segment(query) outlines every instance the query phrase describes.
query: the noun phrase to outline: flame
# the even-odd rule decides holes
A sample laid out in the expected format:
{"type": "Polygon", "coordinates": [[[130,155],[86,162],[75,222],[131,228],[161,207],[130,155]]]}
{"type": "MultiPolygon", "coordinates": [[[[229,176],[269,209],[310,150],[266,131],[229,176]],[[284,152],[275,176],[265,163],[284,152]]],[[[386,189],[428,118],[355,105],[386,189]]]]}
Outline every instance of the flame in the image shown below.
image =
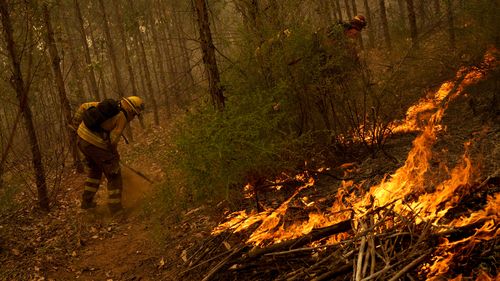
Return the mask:
{"type": "MultiPolygon", "coordinates": [[[[469,192],[473,178],[473,165],[469,156],[470,141],[466,143],[461,162],[451,169],[449,177],[436,184],[434,190],[426,190],[426,178],[433,173],[430,162],[433,156],[432,147],[437,140],[437,136],[443,129],[441,122],[449,103],[464,92],[466,87],[483,79],[488,69],[498,64],[492,52],[487,52],[482,64],[478,67],[460,69],[457,74],[455,80],[444,82],[437,91],[408,109],[404,122],[392,125],[392,132],[415,130],[422,132],[415,139],[404,165],[377,185],[371,187],[368,192],[362,194],[362,183],[357,184],[352,181],[344,181],[337,191],[335,201],[326,212],[311,212],[306,221],[296,221],[287,225],[283,219],[290,203],[303,189],[314,184],[312,178],[276,209],[257,213],[237,212],[230,216],[227,221],[216,228],[213,233],[219,233],[227,229],[241,231],[259,222],[257,229],[251,233],[247,243],[260,246],[295,238],[311,232],[315,228],[329,226],[350,218],[354,211],[354,224],[372,208],[394,203],[394,211],[404,215],[409,212],[418,214],[417,223],[428,221],[437,224],[451,207],[456,206],[460,199],[460,195],[469,192]],[[421,115],[429,113],[427,122],[420,122],[421,115]],[[358,187],[357,193],[352,191],[358,187]]],[[[486,207],[465,217],[457,218],[446,225],[450,227],[458,227],[472,224],[485,220],[484,224],[471,236],[458,241],[450,242],[444,239],[435,254],[431,264],[427,265],[428,278],[436,278],[446,273],[456,254],[469,249],[481,241],[498,236],[499,232],[497,225],[499,216],[500,194],[489,197],[486,207]]],[[[328,238],[328,243],[333,243],[346,238],[347,233],[328,238]]],[[[310,202],[302,197],[303,204],[307,206],[310,202]]],[[[296,180],[304,180],[303,176],[298,176],[296,180]]],[[[461,280],[462,276],[456,276],[455,280],[461,280]]]]}

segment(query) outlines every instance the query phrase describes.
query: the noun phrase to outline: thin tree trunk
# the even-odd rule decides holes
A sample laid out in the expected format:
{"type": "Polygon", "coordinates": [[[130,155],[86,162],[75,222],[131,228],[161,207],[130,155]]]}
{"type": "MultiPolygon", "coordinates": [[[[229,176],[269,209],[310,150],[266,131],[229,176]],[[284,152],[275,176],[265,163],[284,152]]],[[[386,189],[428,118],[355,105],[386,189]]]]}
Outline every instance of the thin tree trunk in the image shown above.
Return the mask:
{"type": "Polygon", "coordinates": [[[418,48],[418,37],[416,19],[414,4],[413,0],[406,0],[408,12],[408,17],[410,29],[410,34],[412,41],[413,46],[417,48],[418,48]]]}
{"type": "Polygon", "coordinates": [[[150,21],[150,27],[152,35],[154,48],[156,59],[157,67],[159,71],[160,88],[159,92],[160,96],[164,98],[167,114],[167,118],[171,118],[171,111],[170,104],[168,98],[168,87],[166,78],[166,74],[163,62],[163,58],[162,53],[160,49],[160,44],[155,24],[151,16],[150,21]]]}
{"type": "Polygon", "coordinates": [[[340,5],[340,1],[339,0],[335,0],[336,12],[337,10],[339,20],[342,21],[343,19],[342,10],[340,5]]]}
{"type": "Polygon", "coordinates": [[[59,101],[61,105],[64,117],[64,122],[67,129],[67,133],[70,149],[73,159],[74,166],[78,172],[83,172],[83,165],[80,160],[79,154],[76,142],[76,136],[69,125],[72,119],[71,107],[66,93],[64,81],[60,66],[60,59],[54,37],[53,29],[47,4],[43,4],[42,8],[46,30],[46,40],[49,51],[52,69],[59,97],[59,101]]]}
{"type": "MultiPolygon", "coordinates": [[[[76,91],[76,95],[78,100],[78,103],[82,103],[86,100],[85,95],[86,97],[83,82],[81,81],[82,73],[80,62],[77,57],[75,53],[74,47],[72,43],[69,43],[73,40],[70,38],[68,38],[68,49],[72,63],[73,67],[72,74],[72,79],[76,85],[77,89],[76,91]]],[[[67,28],[66,31],[68,31],[67,28]]],[[[71,88],[70,91],[71,93],[71,88]]]]}
{"type": "Polygon", "coordinates": [[[455,29],[454,24],[454,20],[453,7],[452,0],[446,0],[447,19],[448,25],[449,41],[451,48],[455,49],[456,43],[455,29]]]}
{"type": "Polygon", "coordinates": [[[28,135],[30,143],[32,155],[32,162],[35,173],[35,180],[37,188],[38,198],[38,203],[41,209],[48,211],[49,209],[49,203],[45,173],[42,161],[42,157],[37,137],[35,131],[31,109],[30,110],[28,99],[28,91],[26,86],[24,83],[22,75],[20,58],[16,52],[12,27],[8,6],[6,0],[0,0],[0,13],[7,50],[12,66],[12,70],[13,74],[12,79],[12,85],[16,92],[17,99],[19,100],[19,106],[23,114],[25,125],[28,131],[28,135]]]}
{"type": "Polygon", "coordinates": [[[181,90],[179,86],[179,80],[178,74],[179,72],[176,67],[175,60],[175,54],[172,39],[167,35],[168,30],[168,24],[165,24],[167,27],[162,29],[164,31],[159,34],[163,35],[164,45],[164,49],[166,53],[171,55],[166,59],[167,68],[171,77],[171,86],[170,88],[173,94],[175,100],[175,104],[180,108],[182,104],[181,99],[181,90]]]}
{"type": "MultiPolygon", "coordinates": [[[[172,39],[168,36],[171,34],[171,30],[168,18],[167,12],[169,11],[167,7],[161,2],[157,2],[159,7],[162,9],[157,10],[157,15],[160,20],[161,25],[159,29],[160,33],[159,35],[160,39],[159,39],[163,44],[162,49],[166,54],[165,58],[165,62],[167,66],[167,70],[169,75],[170,84],[168,88],[170,93],[169,96],[172,97],[170,105],[174,103],[179,109],[181,106],[181,90],[179,86],[179,81],[178,72],[175,66],[175,57],[176,57],[173,46],[172,39]]],[[[171,13],[175,13],[175,11],[170,11],[171,13]]]]}
{"type": "Polygon", "coordinates": [[[177,12],[172,13],[174,24],[179,40],[179,44],[182,57],[183,61],[183,68],[188,77],[188,82],[189,80],[190,85],[187,86],[190,87],[195,84],[195,82],[191,69],[190,59],[190,55],[188,53],[188,48],[186,44],[186,40],[182,37],[183,33],[182,24],[178,16],[177,12]]]}
{"type": "Polygon", "coordinates": [[[78,0],[74,0],[75,9],[80,37],[84,52],[85,61],[87,65],[86,69],[88,72],[88,78],[90,82],[90,86],[89,89],[92,95],[97,101],[100,100],[99,92],[93,64],[91,58],[89,48],[85,31],[83,18],[81,12],[78,0]]]}
{"type": "Polygon", "coordinates": [[[363,0],[365,12],[366,13],[365,15],[368,27],[367,29],[369,42],[369,47],[372,48],[375,46],[374,33],[374,24],[372,20],[371,14],[371,10],[367,0],[363,0]]]}
{"type": "Polygon", "coordinates": [[[225,104],[225,98],[223,94],[223,90],[220,84],[220,76],[215,55],[215,48],[213,44],[209,23],[207,8],[205,0],[194,0],[198,23],[200,38],[200,42],[203,54],[203,60],[208,77],[209,89],[210,94],[214,108],[219,111],[223,111],[225,104]]]}
{"type": "Polygon", "coordinates": [[[353,15],[352,17],[350,6],[349,8],[349,2],[348,0],[344,0],[344,3],[347,16],[348,19],[352,19],[353,15]]]}
{"type": "Polygon", "coordinates": [[[125,61],[127,68],[132,89],[132,95],[137,95],[137,89],[133,70],[132,65],[130,59],[125,32],[123,26],[124,23],[122,17],[119,4],[117,0],[113,0],[112,2],[115,10],[116,11],[117,23],[119,34],[121,39],[122,49],[123,47],[125,61]]]}
{"type": "Polygon", "coordinates": [[[390,51],[392,49],[391,40],[389,32],[388,23],[387,17],[385,4],[385,0],[379,0],[379,5],[381,20],[381,22],[383,30],[384,38],[386,45],[386,46],[390,51]]]}
{"type": "Polygon", "coordinates": [[[406,20],[407,16],[406,15],[406,11],[407,9],[405,7],[405,0],[398,0],[397,3],[398,3],[399,17],[401,20],[402,25],[403,23],[403,28],[406,28],[406,20]]]}
{"type": "Polygon", "coordinates": [[[159,125],[159,118],[157,105],[156,100],[154,95],[154,91],[151,78],[150,71],[148,65],[147,57],[146,55],[143,41],[142,36],[140,33],[139,26],[136,27],[135,36],[137,43],[138,41],[139,47],[139,53],[141,57],[142,62],[143,70],[145,76],[147,91],[149,94],[149,98],[151,101],[153,108],[154,117],[154,121],[156,125],[159,125]]]}
{"type": "MultiPolygon", "coordinates": [[[[333,1],[326,1],[326,8],[327,6],[330,21],[337,21],[338,19],[338,17],[335,8],[335,3],[334,5],[333,1]]],[[[322,3],[324,2],[320,0],[320,3],[322,3]]]]}
{"type": "Polygon", "coordinates": [[[423,30],[426,23],[425,5],[427,4],[425,0],[418,0],[418,10],[420,22],[420,29],[423,30]]]}
{"type": "MultiPolygon", "coordinates": [[[[133,35],[135,39],[139,46],[139,54],[141,58],[143,69],[144,76],[146,81],[147,92],[149,93],[149,99],[151,102],[153,109],[154,119],[155,125],[159,125],[159,116],[157,102],[152,84],[149,67],[148,66],[148,62],[144,45],[144,41],[141,32],[140,27],[138,22],[134,19],[133,26],[134,24],[134,30],[133,35]]],[[[136,11],[132,0],[129,0],[129,5],[132,11],[136,11]]]]}
{"type": "MultiPolygon", "coordinates": [[[[106,83],[104,74],[103,70],[103,66],[104,65],[100,64],[98,69],[99,77],[99,83],[101,90],[103,99],[104,98],[105,99],[108,97],[106,87],[106,83]]],[[[98,59],[102,56],[100,56],[99,51],[97,47],[97,43],[95,39],[93,33],[93,29],[92,31],[91,27],[89,23],[89,35],[92,43],[94,55],[95,57],[98,61],[103,61],[98,59]]],[[[99,101],[99,100],[100,99],[96,100],[99,101]]]]}
{"type": "Polygon", "coordinates": [[[125,94],[124,91],[123,82],[116,57],[116,53],[113,41],[111,35],[110,31],[108,18],[103,0],[98,0],[102,14],[103,20],[103,24],[104,34],[106,38],[106,42],[108,47],[108,54],[110,58],[112,66],[113,77],[114,77],[117,88],[118,95],[121,99],[125,94]]]}
{"type": "Polygon", "coordinates": [[[188,48],[186,44],[186,40],[183,38],[184,32],[182,28],[182,24],[181,20],[178,15],[178,12],[172,13],[173,21],[173,27],[175,28],[175,32],[170,29],[170,33],[175,33],[177,34],[179,45],[179,53],[180,62],[182,73],[186,73],[183,76],[183,85],[185,85],[181,98],[182,104],[186,103],[185,101],[189,99],[191,93],[191,89],[195,83],[191,67],[192,69],[190,59],[191,57],[188,52],[188,48]]]}

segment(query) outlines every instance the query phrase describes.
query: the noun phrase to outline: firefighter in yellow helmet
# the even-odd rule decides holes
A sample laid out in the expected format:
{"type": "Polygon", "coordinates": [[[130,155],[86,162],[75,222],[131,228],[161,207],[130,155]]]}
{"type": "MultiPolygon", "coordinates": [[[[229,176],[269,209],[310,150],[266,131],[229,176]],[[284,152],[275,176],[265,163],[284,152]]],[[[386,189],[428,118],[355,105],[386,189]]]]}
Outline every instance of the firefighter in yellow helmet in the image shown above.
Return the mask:
{"type": "Polygon", "coordinates": [[[128,123],[141,114],[144,109],[144,102],[140,97],[136,96],[124,97],[118,101],[108,99],[101,102],[90,102],[82,104],[76,112],[71,124],[75,129],[77,133],[77,143],[86,160],[88,168],[87,178],[84,184],[84,189],[82,197],[81,208],[86,209],[95,207],[94,196],[99,187],[102,175],[104,174],[108,182],[108,206],[112,214],[122,210],[121,196],[122,188],[122,181],[120,165],[119,163],[120,157],[117,150],[117,145],[124,130],[128,123]]]}

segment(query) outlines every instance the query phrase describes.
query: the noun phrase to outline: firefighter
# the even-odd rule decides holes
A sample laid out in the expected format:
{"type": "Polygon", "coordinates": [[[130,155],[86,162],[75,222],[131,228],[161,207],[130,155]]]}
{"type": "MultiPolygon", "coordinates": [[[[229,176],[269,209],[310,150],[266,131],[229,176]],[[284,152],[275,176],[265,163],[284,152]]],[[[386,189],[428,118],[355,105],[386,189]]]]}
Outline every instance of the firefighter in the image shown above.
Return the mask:
{"type": "Polygon", "coordinates": [[[366,21],[364,16],[362,15],[357,15],[347,23],[342,23],[344,30],[345,35],[350,38],[357,38],[362,30],[366,27],[366,21]]]}
{"type": "Polygon", "coordinates": [[[103,173],[107,179],[108,199],[108,208],[113,215],[123,209],[121,201],[122,183],[121,171],[119,162],[120,158],[117,148],[118,143],[125,127],[135,116],[139,116],[144,109],[144,102],[139,96],[129,96],[114,102],[118,108],[119,112],[98,124],[98,129],[91,130],[86,126],[84,113],[89,109],[93,107],[98,108],[99,102],[90,102],[82,104],[75,114],[72,123],[78,135],[77,140],[78,147],[84,155],[88,168],[88,174],[84,186],[81,205],[81,209],[89,209],[97,206],[93,199],[99,187],[102,175],[103,173]]]}

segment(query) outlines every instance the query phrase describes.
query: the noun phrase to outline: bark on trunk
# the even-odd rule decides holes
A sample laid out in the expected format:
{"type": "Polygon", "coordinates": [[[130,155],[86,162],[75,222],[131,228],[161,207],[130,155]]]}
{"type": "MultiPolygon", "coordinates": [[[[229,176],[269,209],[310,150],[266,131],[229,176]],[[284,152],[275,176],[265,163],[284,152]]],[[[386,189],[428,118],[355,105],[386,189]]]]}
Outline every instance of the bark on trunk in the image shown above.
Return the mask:
{"type": "Polygon", "coordinates": [[[122,80],[121,73],[119,69],[117,60],[116,55],[115,47],[112,39],[110,30],[109,25],[108,18],[103,0],[98,0],[102,14],[103,20],[103,28],[106,41],[108,49],[108,52],[112,66],[112,70],[116,85],[118,94],[119,97],[123,97],[125,93],[124,92],[123,82],[122,80]]]}
{"type": "MultiPolygon", "coordinates": [[[[134,33],[133,35],[137,43],[139,48],[140,62],[142,66],[145,79],[148,98],[152,105],[154,117],[154,121],[156,125],[159,125],[159,116],[157,102],[154,92],[151,76],[145,49],[144,44],[144,40],[139,27],[139,23],[134,20],[134,33]]],[[[129,0],[129,5],[133,12],[135,10],[133,0],[129,0]]]]}
{"type": "Polygon", "coordinates": [[[338,16],[339,20],[342,21],[343,19],[342,10],[340,5],[340,1],[339,0],[335,0],[336,9],[338,16]]]}
{"type": "Polygon", "coordinates": [[[78,0],[74,0],[75,10],[76,15],[78,22],[78,27],[80,38],[83,48],[85,60],[86,64],[87,64],[86,69],[88,72],[88,78],[90,82],[90,86],[89,89],[91,93],[95,100],[100,100],[99,92],[96,77],[94,70],[93,64],[91,59],[90,52],[85,31],[83,18],[81,12],[78,0]]]}
{"type": "Polygon", "coordinates": [[[203,60],[208,77],[209,89],[210,94],[214,108],[219,111],[223,111],[225,104],[225,99],[223,94],[223,90],[220,84],[220,77],[215,55],[215,48],[213,44],[209,23],[207,8],[205,0],[194,0],[197,16],[200,38],[200,42],[203,54],[203,60]]]}
{"type": "Polygon", "coordinates": [[[374,31],[374,24],[372,20],[371,14],[371,10],[367,0],[363,0],[365,12],[366,13],[365,15],[368,27],[367,29],[369,42],[369,47],[372,48],[375,46],[374,31]]]}
{"type": "Polygon", "coordinates": [[[33,122],[32,113],[28,101],[28,90],[23,80],[21,68],[21,63],[15,46],[13,32],[8,6],[6,0],[0,0],[0,13],[5,41],[9,58],[12,68],[12,74],[11,83],[16,92],[17,99],[19,100],[19,107],[23,114],[24,122],[28,132],[28,136],[31,148],[32,158],[32,162],[35,174],[35,181],[37,189],[38,199],[38,203],[41,209],[48,211],[49,209],[49,203],[45,173],[42,161],[42,157],[37,137],[35,131],[35,127],[33,122]]]}
{"type": "Polygon", "coordinates": [[[186,74],[188,79],[187,84],[189,84],[187,88],[189,88],[195,84],[195,81],[192,72],[192,67],[190,61],[190,57],[191,57],[188,52],[189,47],[188,49],[186,42],[186,41],[183,37],[184,32],[182,28],[182,24],[178,16],[177,12],[174,12],[172,15],[174,22],[173,26],[175,27],[179,40],[179,44],[181,53],[181,57],[183,62],[183,67],[184,71],[186,74]]]}
{"type": "Polygon", "coordinates": [[[344,3],[347,16],[348,19],[352,19],[353,15],[352,17],[350,6],[349,8],[349,2],[348,0],[344,0],[344,3]]]}
{"type": "MultiPolygon", "coordinates": [[[[161,2],[156,2],[159,7],[162,7],[157,10],[157,15],[161,22],[161,28],[159,28],[160,33],[159,35],[160,39],[163,43],[162,48],[166,54],[166,64],[170,82],[169,88],[171,100],[171,104],[175,104],[179,109],[182,105],[181,98],[181,91],[180,86],[181,80],[179,76],[179,72],[177,68],[177,64],[175,62],[177,57],[175,53],[171,36],[172,32],[169,21],[169,17],[167,13],[169,12],[173,14],[176,12],[174,11],[170,11],[168,7],[161,2]]],[[[178,24],[174,19],[174,24],[178,24]]]]}
{"type": "MultiPolygon", "coordinates": [[[[104,74],[103,70],[102,66],[98,68],[99,78],[99,83],[103,99],[105,99],[108,97],[106,87],[106,83],[104,74]]],[[[96,58],[98,62],[100,57],[102,61],[102,56],[100,56],[99,52],[96,41],[93,34],[93,29],[92,31],[91,27],[89,23],[89,35],[92,43],[94,55],[96,58]]],[[[98,98],[97,101],[99,100],[98,98]]]]}
{"type": "Polygon", "coordinates": [[[162,53],[160,49],[160,43],[156,27],[153,20],[150,20],[150,27],[152,35],[154,48],[156,59],[157,67],[159,71],[160,88],[159,93],[162,98],[163,98],[165,107],[166,107],[167,118],[171,118],[171,111],[170,102],[168,98],[169,91],[168,90],[168,84],[166,79],[167,75],[164,66],[163,61],[164,61],[162,53]]]}
{"type": "Polygon", "coordinates": [[[406,20],[404,20],[408,17],[406,15],[405,0],[398,0],[397,3],[398,3],[399,17],[403,26],[403,28],[406,28],[406,20]]]}
{"type": "Polygon", "coordinates": [[[425,7],[427,3],[426,4],[425,0],[422,0],[418,1],[418,10],[420,22],[420,29],[423,30],[426,23],[426,18],[425,7]]]}
{"type": "Polygon", "coordinates": [[[388,23],[386,11],[385,0],[379,0],[379,5],[381,20],[383,31],[385,43],[388,50],[391,50],[392,48],[391,40],[388,25],[388,23]]]}
{"type": "Polygon", "coordinates": [[[117,24],[119,33],[125,61],[126,64],[132,90],[132,95],[137,95],[137,89],[132,64],[130,60],[129,50],[128,50],[126,37],[125,35],[125,31],[123,27],[124,22],[123,21],[121,13],[119,4],[116,0],[111,1],[116,12],[117,24]]]}
{"type": "Polygon", "coordinates": [[[54,37],[53,29],[47,4],[43,4],[42,8],[46,30],[46,41],[49,51],[52,69],[61,107],[63,112],[66,130],[71,154],[72,154],[73,162],[75,168],[77,172],[83,172],[83,165],[80,160],[79,154],[76,142],[76,135],[69,126],[72,119],[72,112],[69,100],[66,93],[64,81],[60,65],[60,59],[54,37]]]}
{"type": "Polygon", "coordinates": [[[150,99],[152,104],[154,115],[154,121],[156,125],[159,125],[159,121],[158,110],[156,100],[154,95],[154,91],[151,78],[150,72],[146,55],[143,41],[142,36],[139,31],[137,26],[137,31],[136,29],[137,34],[135,36],[140,48],[139,51],[141,58],[143,69],[143,70],[145,77],[147,90],[149,99],[150,99]]]}
{"type": "Polygon", "coordinates": [[[412,41],[413,46],[417,48],[418,48],[418,34],[417,29],[416,18],[413,0],[406,0],[408,13],[408,17],[410,29],[410,34],[412,41]]]}

